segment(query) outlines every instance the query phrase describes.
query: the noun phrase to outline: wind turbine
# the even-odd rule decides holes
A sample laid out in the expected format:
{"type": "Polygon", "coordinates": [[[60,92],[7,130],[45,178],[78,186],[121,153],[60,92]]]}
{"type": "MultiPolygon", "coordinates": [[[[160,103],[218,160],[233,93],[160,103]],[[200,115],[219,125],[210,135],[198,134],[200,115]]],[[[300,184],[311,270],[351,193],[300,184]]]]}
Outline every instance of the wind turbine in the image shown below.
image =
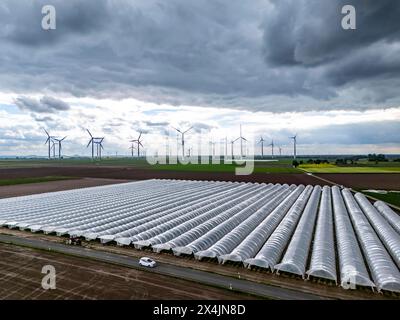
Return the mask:
{"type": "Polygon", "coordinates": [[[61,159],[62,142],[62,141],[67,138],[65,137],[67,136],[63,137],[62,139],[54,138],[53,136],[53,140],[56,141],[57,141],[58,145],[58,158],[61,159]]]}
{"type": "Polygon", "coordinates": [[[131,146],[128,148],[131,149],[131,155],[133,159],[134,156],[134,149],[136,149],[133,142],[132,142],[131,146]]]}
{"type": "Polygon", "coordinates": [[[88,129],[86,129],[86,130],[90,136],[90,139],[87,145],[88,148],[91,144],[92,161],[94,158],[94,144],[96,144],[96,153],[98,157],[100,154],[100,160],[101,158],[101,149],[104,149],[102,145],[102,143],[104,139],[104,137],[94,137],[88,129]],[[100,151],[99,149],[100,147],[100,151]]]}
{"type": "Polygon", "coordinates": [[[86,129],[89,135],[90,135],[90,139],[88,144],[87,146],[88,148],[90,144],[91,146],[92,161],[94,158],[94,138],[88,129],[86,129]]]}
{"type": "Polygon", "coordinates": [[[142,133],[143,132],[139,132],[139,135],[137,139],[133,140],[132,140],[129,142],[136,143],[137,143],[137,155],[138,159],[140,155],[140,146],[144,147],[143,146],[141,142],[143,141],[140,140],[142,133]]]}
{"type": "Polygon", "coordinates": [[[104,137],[101,138],[96,138],[101,140],[99,141],[95,141],[95,142],[97,145],[97,155],[101,161],[101,152],[102,148],[104,150],[102,143],[104,139],[104,137]]]}
{"type": "Polygon", "coordinates": [[[51,159],[51,145],[52,141],[54,146],[54,144],[53,137],[51,137],[46,129],[43,129],[45,132],[47,136],[47,138],[45,144],[49,143],[48,144],[48,158],[51,159]]]}
{"type": "Polygon", "coordinates": [[[264,148],[264,144],[263,146],[265,139],[263,139],[262,135],[258,143],[259,145],[261,142],[261,154],[263,159],[264,155],[263,152],[264,148]]]}
{"type": "Polygon", "coordinates": [[[228,155],[228,140],[226,136],[225,138],[225,157],[229,156],[228,155]]]}
{"type": "Polygon", "coordinates": [[[279,146],[279,155],[281,158],[282,154],[282,148],[283,147],[279,146]]]}
{"type": "Polygon", "coordinates": [[[233,140],[230,141],[231,147],[231,157],[233,160],[234,150],[234,144],[237,139],[233,140]]]}
{"type": "Polygon", "coordinates": [[[267,146],[271,146],[271,150],[272,154],[271,152],[272,158],[274,158],[274,141],[272,140],[270,144],[267,146]]]}
{"type": "Polygon", "coordinates": [[[51,149],[53,152],[53,159],[55,159],[56,155],[55,157],[56,149],[56,144],[54,140],[52,138],[51,143],[52,141],[51,149]]]}
{"type": "Polygon", "coordinates": [[[211,144],[212,150],[212,155],[214,158],[215,154],[215,148],[216,142],[210,141],[209,142],[210,146],[211,144]]]}
{"type": "Polygon", "coordinates": [[[185,156],[184,149],[184,134],[186,133],[194,127],[192,125],[191,127],[184,131],[181,131],[180,129],[173,127],[177,132],[181,134],[181,138],[182,152],[182,158],[186,157],[185,156]]]}
{"type": "Polygon", "coordinates": [[[297,133],[293,136],[288,138],[293,139],[294,147],[294,160],[296,160],[296,151],[297,137],[297,133]]]}
{"type": "Polygon", "coordinates": [[[240,123],[240,136],[235,140],[234,141],[234,142],[238,140],[240,140],[240,154],[242,158],[243,156],[243,141],[246,141],[247,143],[247,139],[245,139],[242,135],[242,126],[240,123]]]}

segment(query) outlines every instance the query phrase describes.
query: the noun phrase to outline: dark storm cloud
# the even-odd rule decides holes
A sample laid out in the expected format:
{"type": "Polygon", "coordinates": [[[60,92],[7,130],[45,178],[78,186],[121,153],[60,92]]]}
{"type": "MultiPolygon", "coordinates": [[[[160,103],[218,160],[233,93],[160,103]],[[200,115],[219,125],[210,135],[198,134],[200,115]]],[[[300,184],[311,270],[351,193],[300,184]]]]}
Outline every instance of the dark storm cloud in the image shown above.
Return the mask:
{"type": "Polygon", "coordinates": [[[400,10],[400,2],[388,0],[377,1],[369,0],[359,1],[337,0],[323,1],[319,0],[281,1],[274,1],[274,7],[263,24],[264,34],[263,52],[266,63],[272,66],[281,67],[295,66],[316,71],[311,75],[317,75],[316,80],[307,79],[310,84],[315,84],[322,81],[326,86],[339,87],[354,81],[367,81],[371,79],[399,79],[400,71],[399,45],[400,37],[400,26],[399,22],[400,10]],[[356,9],[357,30],[343,30],[340,21],[342,7],[349,4],[354,5],[356,9]]]}
{"type": "Polygon", "coordinates": [[[277,1],[255,0],[250,2],[217,0],[179,1],[124,0],[48,1],[3,0],[0,4],[0,83],[2,91],[18,93],[68,93],[79,97],[88,96],[119,99],[129,97],[160,103],[231,107],[243,109],[280,112],[346,108],[358,109],[375,108],[377,102],[390,106],[399,106],[400,100],[396,90],[399,84],[400,62],[399,30],[400,2],[391,0],[349,0],[281,0],[277,1]],[[345,4],[354,4],[357,11],[357,30],[345,31],[341,29],[341,7],[345,4]],[[57,30],[45,31],[41,29],[41,6],[53,3],[57,11],[57,30]]]}
{"type": "Polygon", "coordinates": [[[15,104],[22,110],[28,110],[33,112],[42,113],[53,113],[59,111],[65,111],[70,109],[69,105],[61,100],[52,97],[46,96],[43,97],[39,100],[30,97],[20,96],[15,99],[15,104]]]}

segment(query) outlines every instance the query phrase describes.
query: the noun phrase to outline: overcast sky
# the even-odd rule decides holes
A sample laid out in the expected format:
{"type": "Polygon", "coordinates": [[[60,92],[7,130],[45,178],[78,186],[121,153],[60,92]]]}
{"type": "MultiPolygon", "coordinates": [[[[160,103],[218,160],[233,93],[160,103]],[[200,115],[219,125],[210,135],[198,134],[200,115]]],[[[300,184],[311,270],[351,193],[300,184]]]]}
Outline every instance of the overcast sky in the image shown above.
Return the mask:
{"type": "Polygon", "coordinates": [[[142,129],[145,146],[154,148],[166,145],[165,134],[172,134],[171,125],[186,128],[194,124],[194,130],[187,134],[187,145],[196,149],[201,136],[204,145],[210,140],[220,143],[226,136],[229,141],[239,136],[239,125],[243,124],[243,135],[252,142],[262,135],[269,143],[273,139],[276,146],[281,146],[284,155],[293,152],[289,135],[298,134],[298,152],[303,154],[366,153],[374,152],[400,153],[400,2],[392,0],[262,0],[242,1],[170,0],[166,1],[138,0],[84,0],[53,1],[1,0],[0,5],[0,155],[46,155],[44,127],[54,136],[68,136],[63,146],[65,154],[90,154],[86,146],[89,137],[84,129],[88,128],[97,136],[105,136],[104,146],[106,154],[129,154],[129,141],[142,129]],[[41,27],[42,5],[54,4],[57,15],[57,29],[44,31],[41,27]],[[341,26],[341,9],[347,3],[356,7],[356,30],[343,30],[341,26]]]}

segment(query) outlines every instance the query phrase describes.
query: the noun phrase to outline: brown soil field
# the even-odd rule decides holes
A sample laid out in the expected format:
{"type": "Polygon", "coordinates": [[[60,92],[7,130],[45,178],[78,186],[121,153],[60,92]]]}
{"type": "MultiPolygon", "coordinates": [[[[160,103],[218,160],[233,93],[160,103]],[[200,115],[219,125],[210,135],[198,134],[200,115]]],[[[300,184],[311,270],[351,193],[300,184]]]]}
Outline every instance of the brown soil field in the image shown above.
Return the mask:
{"type": "Polygon", "coordinates": [[[0,299],[87,299],[133,299],[137,300],[146,299],[205,299],[209,300],[218,299],[228,299],[233,300],[254,299],[254,297],[178,279],[172,279],[168,277],[152,273],[108,264],[55,253],[46,252],[4,244],[0,244],[0,299]],[[40,284],[44,276],[41,272],[43,265],[53,265],[56,270],[56,290],[44,290],[40,284]]]}
{"type": "Polygon", "coordinates": [[[45,167],[23,168],[14,168],[0,169],[0,179],[11,179],[25,177],[63,176],[76,177],[83,177],[117,179],[140,180],[156,178],[161,179],[176,179],[199,180],[239,181],[252,182],[284,183],[295,184],[318,184],[322,182],[312,176],[304,174],[283,174],[273,173],[269,174],[265,173],[257,173],[246,176],[238,176],[232,173],[224,172],[215,173],[211,172],[195,172],[173,171],[166,171],[127,167],[107,167],[85,166],[64,166],[62,167],[45,167]]]}
{"type": "MultiPolygon", "coordinates": [[[[362,189],[381,189],[400,190],[400,174],[395,173],[371,174],[324,174],[310,175],[303,173],[298,174],[270,173],[256,173],[246,176],[239,176],[226,172],[215,173],[211,172],[194,172],[172,171],[164,171],[139,168],[110,166],[108,167],[84,166],[63,166],[61,167],[11,168],[0,169],[0,179],[9,179],[25,177],[61,176],[109,179],[140,180],[155,178],[162,179],[212,180],[229,181],[262,182],[271,183],[308,184],[314,185],[319,184],[330,184],[327,182],[322,181],[315,176],[317,176],[347,187],[362,189]]],[[[65,184],[69,181],[62,181],[61,184],[65,184]]]]}
{"type": "Polygon", "coordinates": [[[359,189],[379,189],[396,190],[400,190],[400,173],[370,173],[372,174],[364,173],[347,173],[345,174],[318,174],[317,176],[334,182],[348,187],[359,189]]]}
{"type": "Polygon", "coordinates": [[[113,184],[127,182],[130,180],[112,179],[90,178],[83,178],[81,179],[76,179],[55,181],[36,183],[23,184],[6,186],[0,186],[0,198],[4,198],[20,196],[42,193],[51,192],[74,189],[113,184]]]}

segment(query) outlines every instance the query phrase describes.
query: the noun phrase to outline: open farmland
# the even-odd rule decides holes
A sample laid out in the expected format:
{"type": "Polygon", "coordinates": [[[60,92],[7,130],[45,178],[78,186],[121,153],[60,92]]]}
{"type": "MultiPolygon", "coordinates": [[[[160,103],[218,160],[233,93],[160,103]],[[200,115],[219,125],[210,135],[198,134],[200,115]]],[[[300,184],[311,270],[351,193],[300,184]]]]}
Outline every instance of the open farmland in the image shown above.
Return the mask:
{"type": "Polygon", "coordinates": [[[179,279],[170,282],[170,277],[101,262],[69,256],[51,252],[40,251],[6,244],[0,244],[0,274],[1,278],[0,295],[1,299],[31,299],[36,300],[59,299],[164,299],[250,299],[248,295],[236,293],[179,279]],[[41,286],[42,275],[41,270],[45,264],[54,266],[57,272],[57,284],[55,290],[44,290],[41,286]]]}
{"type": "Polygon", "coordinates": [[[214,259],[220,263],[239,263],[246,267],[293,274],[302,277],[315,277],[329,280],[345,286],[349,281],[355,285],[374,288],[378,290],[400,292],[399,264],[400,260],[398,225],[399,215],[380,202],[372,206],[361,193],[354,196],[346,189],[314,186],[246,183],[164,180],[150,180],[137,182],[13,198],[0,200],[0,224],[12,228],[59,235],[80,236],[86,239],[140,248],[149,248],[156,252],[169,251],[177,255],[192,255],[197,259],[214,259]]]}
{"type": "Polygon", "coordinates": [[[313,164],[311,165],[300,165],[300,169],[304,170],[311,173],[344,173],[342,174],[351,173],[400,173],[400,166],[395,166],[391,167],[387,166],[339,166],[328,164],[323,164],[319,165],[313,164]]]}

